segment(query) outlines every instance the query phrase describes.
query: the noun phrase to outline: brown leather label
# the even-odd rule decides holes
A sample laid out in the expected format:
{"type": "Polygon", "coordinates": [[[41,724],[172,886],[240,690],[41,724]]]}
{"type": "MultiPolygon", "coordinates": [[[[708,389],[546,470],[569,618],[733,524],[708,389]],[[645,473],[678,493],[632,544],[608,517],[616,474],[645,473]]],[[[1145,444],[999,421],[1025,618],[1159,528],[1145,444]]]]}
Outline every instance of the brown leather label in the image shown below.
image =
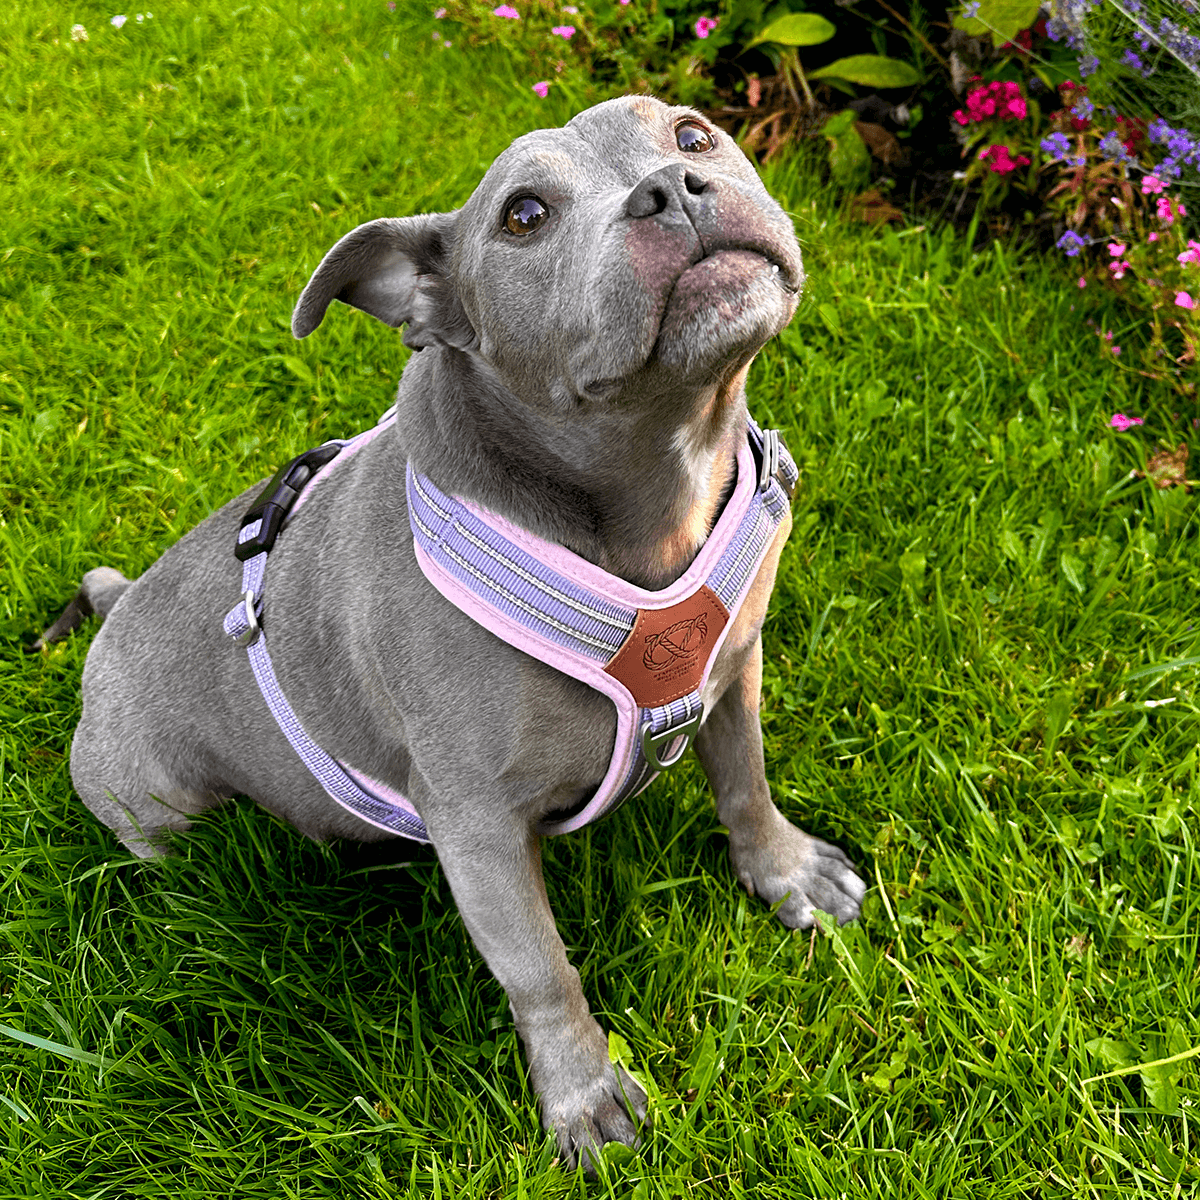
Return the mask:
{"type": "Polygon", "coordinates": [[[676,605],[660,609],[638,609],[634,627],[620,649],[604,669],[629,690],[640,707],[662,705],[687,694],[697,688],[716,643],[729,618],[728,611],[714,592],[705,585],[676,605]]]}

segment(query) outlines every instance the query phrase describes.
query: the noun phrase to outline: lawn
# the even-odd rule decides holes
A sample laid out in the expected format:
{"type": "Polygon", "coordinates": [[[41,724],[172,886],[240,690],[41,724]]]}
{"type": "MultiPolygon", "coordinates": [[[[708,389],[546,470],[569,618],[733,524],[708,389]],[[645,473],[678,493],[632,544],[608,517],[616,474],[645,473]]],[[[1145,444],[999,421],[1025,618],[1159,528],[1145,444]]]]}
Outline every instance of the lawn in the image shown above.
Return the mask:
{"type": "Polygon", "coordinates": [[[91,626],[40,655],[23,651],[93,565],[136,573],[222,502],[309,445],[364,428],[390,403],[406,354],[398,334],[345,309],[302,344],[287,332],[291,307],[322,252],[361,220],[456,206],[507,141],[603,96],[599,85],[532,94],[524,69],[485,49],[442,45],[424,4],[223,5],[169,1],[115,29],[109,9],[30,2],[1,12],[0,401],[0,880],[0,1200],[162,1197],[898,1197],[1187,1196],[1200,1192],[1200,773],[1196,732],[1200,594],[1195,497],[1130,476],[1157,447],[1196,441],[1192,411],[1103,348],[1139,336],[1136,320],[1049,264],[918,225],[884,230],[846,224],[805,156],[771,164],[765,181],[795,218],[811,280],[799,315],[750,373],[751,411],[781,428],[802,470],[793,530],[764,640],[768,776],[787,815],[846,848],[872,885],[860,922],[826,935],[789,933],[734,881],[700,768],[691,759],[606,823],[546,845],[549,898],[596,1014],[652,1097],[642,1150],[614,1154],[595,1184],[561,1170],[540,1127],[505,998],[467,939],[433,854],[418,850],[400,867],[348,846],[314,846],[245,801],[199,823],[163,864],[136,864],[73,796],[66,760],[91,626]],[[1146,422],[1121,434],[1108,423],[1118,410],[1146,422]]]}

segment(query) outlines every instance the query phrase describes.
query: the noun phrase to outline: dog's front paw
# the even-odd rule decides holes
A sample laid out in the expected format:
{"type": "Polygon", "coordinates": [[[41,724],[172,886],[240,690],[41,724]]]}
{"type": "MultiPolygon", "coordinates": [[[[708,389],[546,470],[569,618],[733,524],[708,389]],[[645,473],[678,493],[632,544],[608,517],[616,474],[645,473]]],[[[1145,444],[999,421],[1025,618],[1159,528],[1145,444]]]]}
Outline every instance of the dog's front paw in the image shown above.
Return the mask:
{"type": "Polygon", "coordinates": [[[563,1159],[571,1168],[582,1164],[587,1174],[594,1175],[603,1145],[615,1142],[634,1148],[639,1141],[635,1119],[639,1124],[646,1116],[646,1093],[624,1070],[609,1063],[606,1057],[592,1077],[584,1082],[573,1085],[560,1076],[541,1089],[544,1125],[554,1130],[563,1159]]]}
{"type": "Polygon", "coordinates": [[[854,919],[859,913],[866,886],[856,873],[852,863],[841,850],[802,831],[780,816],[766,837],[752,840],[737,837],[731,830],[730,853],[735,873],[751,895],[758,895],[771,905],[784,901],[777,910],[778,917],[787,927],[803,929],[814,924],[814,910],[830,913],[841,924],[854,919]]]}

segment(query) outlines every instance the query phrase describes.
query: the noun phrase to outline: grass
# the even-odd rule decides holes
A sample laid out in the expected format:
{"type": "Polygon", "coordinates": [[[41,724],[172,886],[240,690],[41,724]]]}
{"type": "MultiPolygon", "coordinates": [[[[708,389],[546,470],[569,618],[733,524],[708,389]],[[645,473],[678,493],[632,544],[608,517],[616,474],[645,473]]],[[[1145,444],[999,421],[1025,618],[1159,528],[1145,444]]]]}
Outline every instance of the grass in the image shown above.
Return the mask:
{"type": "Polygon", "coordinates": [[[765,719],[770,778],[785,812],[848,848],[873,885],[861,922],[823,937],[789,933],[735,885],[699,768],[690,761],[604,825],[546,846],[550,900],[595,1012],[652,1093],[653,1126],[638,1154],[616,1154],[598,1184],[561,1172],[540,1129],[505,1000],[467,939],[432,854],[390,868],[347,846],[312,846],[246,802],[200,823],[163,865],[135,864],[73,797],[66,762],[88,633],[31,657],[20,646],[61,607],[83,571],[104,561],[136,574],[220,502],[304,447],[364,427],[389,403],[405,354],[396,334],[345,312],[302,345],[286,332],[291,305],[323,250],[359,220],[459,204],[492,156],[518,131],[562,120],[594,94],[569,84],[538,102],[519,67],[478,49],[435,46],[430,17],[405,5],[168,6],[115,31],[106,9],[32,4],[0,13],[2,171],[0,425],[0,634],[0,880],[0,1198],[744,1196],[1070,1197],[1195,1195],[1199,1190],[1200,862],[1197,852],[1197,527],[1194,498],[1129,478],[1157,442],[1195,441],[1188,411],[1101,352],[1084,316],[1130,339],[1133,321],[1037,261],[1016,261],[998,244],[976,254],[948,233],[849,228],[798,159],[770,170],[767,184],[795,214],[812,282],[800,316],[751,373],[754,412],[782,427],[804,473],[766,642],[765,719]],[[1147,418],[1127,435],[1107,427],[1114,409],[1147,418]]]}

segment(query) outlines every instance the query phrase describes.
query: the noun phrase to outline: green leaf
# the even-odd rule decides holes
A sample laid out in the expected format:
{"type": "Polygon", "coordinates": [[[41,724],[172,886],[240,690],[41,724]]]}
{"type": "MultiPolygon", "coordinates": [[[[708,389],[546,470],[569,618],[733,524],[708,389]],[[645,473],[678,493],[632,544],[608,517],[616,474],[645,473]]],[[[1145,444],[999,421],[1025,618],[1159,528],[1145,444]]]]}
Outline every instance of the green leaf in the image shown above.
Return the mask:
{"type": "Polygon", "coordinates": [[[853,126],[858,117],[853,110],[848,109],[829,117],[821,131],[830,141],[830,167],[834,178],[842,187],[851,188],[867,182],[870,174],[870,157],[866,145],[853,126]]]}
{"type": "Polygon", "coordinates": [[[990,34],[995,45],[999,46],[1013,40],[1020,31],[1031,26],[1036,19],[1040,6],[1039,0],[983,0],[974,18],[966,19],[959,15],[954,17],[953,26],[973,36],[990,34]]]}
{"type": "Polygon", "coordinates": [[[868,86],[880,88],[895,88],[908,87],[920,82],[920,75],[912,65],[904,61],[882,56],[870,55],[857,55],[840,59],[818,70],[808,72],[808,77],[813,79],[833,77],[868,86]]]}
{"type": "Polygon", "coordinates": [[[835,26],[823,17],[810,13],[791,13],[773,21],[746,44],[746,48],[768,41],[787,46],[806,46],[820,44],[832,38],[836,31],[835,26]]]}
{"type": "Polygon", "coordinates": [[[1129,1042],[1100,1037],[1084,1043],[1084,1047],[1088,1052],[1106,1065],[1119,1068],[1131,1065],[1136,1061],[1137,1049],[1129,1042]]]}

